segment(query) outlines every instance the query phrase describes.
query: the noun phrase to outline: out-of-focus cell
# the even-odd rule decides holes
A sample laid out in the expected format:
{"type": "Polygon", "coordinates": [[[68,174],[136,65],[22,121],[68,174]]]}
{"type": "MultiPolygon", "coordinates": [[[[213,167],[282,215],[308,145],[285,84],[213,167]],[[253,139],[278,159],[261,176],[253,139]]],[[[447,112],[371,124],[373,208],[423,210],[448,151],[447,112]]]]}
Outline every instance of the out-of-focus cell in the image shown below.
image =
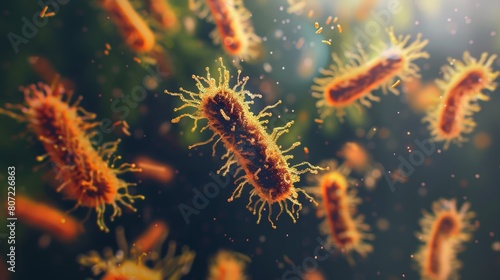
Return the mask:
{"type": "Polygon", "coordinates": [[[489,134],[485,132],[480,132],[474,137],[473,142],[475,147],[479,149],[488,149],[491,145],[491,139],[490,134],[489,134]]]}
{"type": "Polygon", "coordinates": [[[104,252],[104,257],[95,251],[91,251],[88,255],[80,255],[77,260],[81,265],[91,267],[92,271],[95,276],[102,275],[101,280],[166,280],[179,280],[185,275],[189,273],[195,254],[186,247],[183,247],[181,255],[176,255],[176,243],[170,242],[168,250],[163,258],[160,257],[161,243],[150,251],[146,252],[139,250],[133,245],[129,251],[123,228],[119,227],[116,229],[117,241],[119,249],[115,255],[109,247],[104,252]]]}
{"type": "Polygon", "coordinates": [[[464,135],[472,132],[476,125],[472,117],[473,113],[478,112],[482,109],[477,103],[478,100],[487,101],[491,98],[483,92],[486,90],[491,91],[495,91],[497,84],[495,81],[500,73],[499,71],[494,71],[492,67],[498,55],[490,55],[487,53],[482,53],[479,59],[473,58],[467,50],[463,55],[463,61],[453,59],[449,57],[449,64],[443,66],[442,71],[444,76],[442,80],[437,80],[436,83],[443,92],[442,98],[438,105],[430,109],[422,121],[429,123],[429,128],[432,140],[436,142],[444,141],[444,150],[448,149],[450,143],[455,143],[460,146],[466,139],[464,135]]]}
{"type": "Polygon", "coordinates": [[[19,221],[29,226],[43,231],[58,239],[60,242],[70,242],[75,240],[83,231],[82,224],[77,221],[73,218],[50,205],[34,201],[22,195],[18,194],[16,198],[16,208],[15,212],[19,221]]]}
{"type": "Polygon", "coordinates": [[[381,165],[373,160],[370,154],[367,149],[360,144],[355,142],[346,142],[342,147],[338,155],[344,159],[343,165],[353,170],[357,173],[364,176],[365,185],[368,189],[372,189],[376,186],[376,182],[382,177],[382,171],[383,169],[381,165]]]}
{"type": "Polygon", "coordinates": [[[246,265],[252,261],[248,256],[239,253],[223,250],[221,250],[213,257],[210,263],[209,268],[209,273],[208,280],[245,280],[249,279],[245,274],[246,265]]]}
{"type": "Polygon", "coordinates": [[[67,92],[62,85],[58,84],[51,87],[40,82],[38,86],[32,85],[21,88],[25,99],[25,104],[6,104],[6,109],[0,108],[0,114],[4,114],[18,121],[28,123],[29,128],[43,145],[47,154],[37,157],[38,162],[49,158],[56,173],[55,179],[59,185],[57,191],[62,191],[68,199],[76,201],[74,209],[82,206],[96,209],[97,215],[97,224],[101,230],[108,231],[104,218],[104,214],[107,207],[111,206],[113,210],[110,220],[122,214],[121,205],[135,212],[133,204],[136,199],[145,199],[140,195],[131,195],[128,190],[135,183],[128,183],[117,177],[121,173],[141,171],[133,164],[124,163],[115,168],[115,163],[122,157],[114,155],[121,140],[101,144],[103,135],[101,130],[95,129],[102,123],[95,121],[96,115],[88,112],[78,105],[81,100],[82,96],[71,106],[72,92],[67,92]],[[94,147],[96,142],[101,145],[94,147]]]}
{"type": "Polygon", "coordinates": [[[137,174],[137,176],[144,179],[151,179],[159,182],[165,184],[170,183],[173,179],[175,175],[175,170],[169,165],[153,159],[147,156],[140,156],[135,159],[136,165],[143,171],[137,174]]]}
{"type": "Polygon", "coordinates": [[[138,252],[142,252],[146,253],[159,247],[163,244],[167,237],[169,233],[169,229],[166,223],[160,220],[152,222],[146,230],[133,242],[133,246],[134,246],[133,250],[138,250],[138,252]]]}

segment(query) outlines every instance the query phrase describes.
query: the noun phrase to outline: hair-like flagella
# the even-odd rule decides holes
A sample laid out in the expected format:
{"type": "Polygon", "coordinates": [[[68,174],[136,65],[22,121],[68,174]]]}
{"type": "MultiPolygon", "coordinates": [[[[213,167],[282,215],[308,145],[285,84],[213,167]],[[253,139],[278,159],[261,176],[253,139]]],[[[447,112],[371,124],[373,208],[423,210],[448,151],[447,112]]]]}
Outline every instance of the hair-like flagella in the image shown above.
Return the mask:
{"type": "Polygon", "coordinates": [[[274,228],[275,226],[271,219],[273,204],[277,203],[281,209],[276,219],[285,211],[295,222],[302,205],[298,200],[298,193],[302,192],[310,202],[314,200],[301,189],[295,187],[295,183],[300,182],[300,174],[310,172],[315,173],[322,168],[304,162],[290,166],[288,162],[294,156],[285,154],[301,144],[297,141],[289,148],[282,151],[276,142],[280,136],[287,132],[293,121],[289,122],[285,126],[274,128],[271,134],[267,134],[265,125],[268,121],[261,118],[273,115],[265,110],[276,107],[280,102],[266,108],[256,115],[251,112],[249,106],[254,101],[245,101],[245,97],[255,98],[261,96],[248,92],[245,88],[248,76],[240,80],[240,72],[238,72],[237,84],[233,87],[229,87],[230,74],[220,60],[223,69],[219,68],[219,77],[218,81],[211,77],[208,67],[207,70],[207,77],[192,76],[197,81],[198,93],[185,90],[181,88],[182,93],[173,93],[166,91],[169,95],[178,96],[184,103],[181,107],[174,109],[177,111],[189,107],[196,109],[194,113],[186,113],[173,119],[172,122],[177,123],[181,118],[188,117],[194,119],[194,126],[192,132],[196,130],[198,121],[206,119],[208,123],[201,130],[211,129],[215,134],[207,141],[190,146],[190,148],[209,143],[216,139],[213,149],[215,156],[215,146],[219,141],[223,142],[228,152],[221,158],[227,158],[227,162],[219,171],[226,175],[234,163],[240,166],[234,174],[245,173],[235,181],[238,185],[229,201],[241,196],[243,188],[247,183],[253,186],[248,206],[258,217],[257,223],[259,223],[265,206],[269,205],[269,212],[268,219],[274,228]],[[297,170],[301,166],[306,166],[305,170],[297,170]],[[257,196],[258,200],[253,204],[253,197],[257,196]]]}
{"type": "Polygon", "coordinates": [[[121,205],[135,211],[132,205],[135,199],[143,199],[143,196],[129,194],[128,187],[136,185],[122,180],[117,175],[131,171],[141,171],[132,164],[125,163],[116,167],[114,162],[122,157],[118,156],[112,157],[116,150],[120,140],[103,144],[95,149],[91,139],[96,134],[99,122],[95,121],[95,114],[90,113],[78,106],[81,98],[70,106],[71,93],[66,92],[61,85],[52,88],[42,83],[21,88],[25,98],[25,104],[12,105],[7,103],[6,109],[0,109],[0,112],[20,121],[29,123],[29,128],[43,145],[46,151],[46,155],[37,157],[40,161],[48,157],[57,171],[56,179],[60,182],[57,191],[62,191],[67,199],[76,200],[75,209],[80,206],[94,208],[97,213],[97,224],[101,230],[108,231],[104,218],[104,214],[107,207],[111,206],[113,210],[110,220],[122,214],[121,205]]]}

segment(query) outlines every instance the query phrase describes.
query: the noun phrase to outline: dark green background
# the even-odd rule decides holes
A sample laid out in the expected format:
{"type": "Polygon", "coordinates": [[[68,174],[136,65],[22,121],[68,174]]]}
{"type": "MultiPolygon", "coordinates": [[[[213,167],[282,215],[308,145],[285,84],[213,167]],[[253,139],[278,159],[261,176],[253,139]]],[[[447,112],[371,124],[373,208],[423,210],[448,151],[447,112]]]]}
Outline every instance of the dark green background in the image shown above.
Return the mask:
{"type": "MultiPolygon", "coordinates": [[[[180,17],[191,16],[198,22],[195,34],[165,34],[161,43],[172,58],[175,72],[134,109],[126,119],[135,137],[125,137],[118,151],[128,162],[138,155],[147,155],[174,166],[178,172],[174,182],[166,186],[145,179],[136,190],[148,198],[135,204],[139,210],[137,214],[127,212],[113,223],[108,222],[112,232],[108,234],[97,231],[94,212],[85,225],[87,231],[77,242],[66,245],[53,240],[48,248],[40,249],[37,242],[43,233],[17,223],[17,271],[10,279],[85,279],[91,277],[90,269],[80,267],[76,262],[77,255],[110,246],[116,249],[114,226],[123,225],[129,240],[133,240],[153,219],[164,219],[171,227],[169,238],[196,251],[197,256],[191,272],[185,279],[206,279],[208,258],[221,248],[236,250],[253,258],[247,273],[254,279],[279,279],[290,266],[283,261],[284,254],[299,265],[304,259],[313,255],[320,221],[315,217],[313,206],[301,197],[306,207],[296,225],[283,215],[274,231],[265,220],[258,226],[255,218],[245,208],[250,187],[246,188],[242,197],[231,203],[226,202],[233,189],[228,187],[186,225],[178,209],[180,203],[192,204],[193,188],[200,189],[211,180],[208,175],[224,163],[218,159],[224,152],[219,146],[217,158],[212,158],[209,146],[190,151],[186,147],[207,136],[189,132],[192,123],[185,121],[173,126],[166,137],[158,134],[158,126],[176,116],[172,109],[180,104],[177,99],[163,94],[164,88],[175,92],[180,86],[195,91],[192,74],[205,75],[205,66],[215,66],[215,59],[221,55],[229,66],[229,59],[218,46],[213,46],[207,34],[215,27],[196,18],[189,12],[183,0],[172,3],[180,17]]],[[[482,111],[474,115],[477,126],[469,138],[480,132],[487,132],[493,141],[487,150],[479,150],[470,142],[430,156],[431,165],[417,167],[406,184],[398,184],[392,193],[383,178],[371,192],[361,188],[359,194],[365,201],[359,208],[373,228],[375,251],[363,260],[354,256],[358,263],[352,268],[342,257],[333,257],[319,264],[319,268],[330,279],[404,279],[419,279],[410,257],[420,244],[415,237],[422,209],[430,210],[431,203],[440,198],[456,198],[461,206],[466,197],[481,224],[472,241],[464,245],[466,250],[457,257],[465,264],[459,273],[462,279],[499,279],[500,255],[491,249],[491,243],[500,241],[499,234],[500,130],[498,124],[500,99],[497,91],[491,93],[491,101],[480,103],[482,111]],[[389,231],[380,232],[374,224],[380,217],[390,221],[389,231]],[[464,179],[468,183],[465,188],[459,186],[464,179]],[[427,195],[419,195],[424,188],[427,195]]],[[[242,63],[243,74],[250,76],[248,90],[259,93],[259,83],[268,82],[273,85],[273,95],[266,95],[251,108],[255,113],[279,99],[285,102],[277,108],[280,112],[305,117],[305,121],[298,121],[281,143],[286,146],[298,139],[311,151],[307,157],[299,147],[294,152],[294,163],[306,159],[314,164],[333,157],[345,141],[357,140],[369,147],[375,159],[387,170],[394,170],[399,164],[397,155],[408,157],[407,146],[428,138],[427,125],[421,123],[422,115],[412,112],[402,96],[382,96],[382,102],[374,104],[364,117],[351,117],[341,126],[329,119],[321,129],[312,120],[318,116],[310,92],[312,77],[299,77],[296,71],[300,55],[310,54],[317,68],[326,67],[330,62],[329,50],[338,51],[340,43],[352,41],[351,31],[357,26],[361,28],[374,19],[370,17],[363,22],[341,18],[346,30],[342,36],[325,32],[325,38],[314,34],[313,21],[323,22],[330,15],[336,15],[336,4],[317,5],[323,13],[312,18],[286,14],[286,1],[245,1],[252,13],[256,33],[267,39],[264,43],[265,55],[261,60],[250,64],[242,63]],[[355,128],[368,129],[372,127],[387,127],[391,132],[388,140],[356,138],[355,128]],[[295,42],[301,37],[315,45],[296,50],[295,42]],[[320,42],[329,36],[334,40],[330,48],[320,42]],[[274,71],[267,73],[262,67],[268,62],[274,71]],[[286,38],[274,36],[279,29],[286,38]]],[[[45,56],[63,76],[74,82],[77,95],[85,96],[81,106],[98,115],[97,119],[120,117],[111,113],[112,92],[121,91],[126,96],[149,73],[133,61],[134,54],[124,45],[120,35],[95,2],[74,0],[60,7],[59,12],[15,53],[6,35],[10,32],[21,34],[23,16],[29,19],[42,8],[33,1],[3,1],[1,5],[0,104],[23,102],[17,87],[40,81],[27,62],[29,56],[45,56]],[[105,42],[113,46],[109,56],[103,56],[105,42]]],[[[401,0],[403,12],[393,22],[397,33],[416,35],[420,31],[430,42],[426,48],[432,59],[416,61],[426,82],[440,77],[440,68],[450,56],[459,59],[467,49],[477,58],[482,52],[498,53],[499,35],[492,36],[499,26],[497,1],[437,1],[431,8],[435,15],[419,9],[416,4],[401,0]]],[[[42,146],[32,138],[22,136],[26,126],[1,115],[0,138],[0,178],[5,183],[7,166],[17,166],[17,192],[53,204],[62,209],[70,209],[74,203],[62,200],[45,178],[51,171],[47,166],[34,173],[35,156],[43,154],[42,146]]],[[[0,247],[4,259],[6,254],[5,239],[1,239],[0,247]]],[[[73,214],[82,220],[86,211],[82,209],[73,214]]],[[[128,181],[137,181],[134,175],[128,174],[122,177],[128,181]]],[[[113,133],[105,136],[108,141],[120,137],[113,133]]],[[[373,11],[381,11],[386,7],[383,1],[373,11]]],[[[388,42],[387,36],[382,31],[378,39],[388,42]]],[[[5,202],[5,191],[1,191],[0,200],[5,202]]],[[[0,233],[7,232],[2,220],[0,233]]],[[[298,186],[308,185],[304,179],[298,186]]]]}

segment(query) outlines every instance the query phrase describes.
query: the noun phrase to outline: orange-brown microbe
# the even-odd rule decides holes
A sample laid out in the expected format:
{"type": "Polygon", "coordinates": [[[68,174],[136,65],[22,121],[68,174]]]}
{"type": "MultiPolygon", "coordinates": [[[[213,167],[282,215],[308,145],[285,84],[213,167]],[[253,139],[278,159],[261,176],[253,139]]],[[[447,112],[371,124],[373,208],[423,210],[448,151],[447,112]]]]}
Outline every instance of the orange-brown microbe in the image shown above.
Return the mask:
{"type": "Polygon", "coordinates": [[[95,115],[78,106],[81,98],[70,106],[71,93],[66,92],[62,85],[58,85],[53,89],[46,85],[41,83],[21,88],[25,99],[25,104],[13,105],[8,103],[5,109],[0,109],[0,113],[5,114],[17,120],[29,123],[29,128],[43,145],[47,154],[36,158],[40,161],[48,157],[57,171],[56,179],[60,182],[57,191],[63,191],[67,199],[76,200],[75,210],[79,206],[94,208],[97,213],[97,223],[100,229],[108,231],[104,221],[104,211],[110,205],[113,209],[111,220],[120,215],[122,211],[119,204],[136,211],[132,204],[137,197],[143,200],[143,196],[129,195],[128,187],[135,185],[119,179],[117,175],[131,171],[139,171],[134,164],[125,164],[115,167],[115,160],[122,158],[118,155],[111,159],[116,150],[120,140],[103,144],[96,150],[93,145],[91,139],[97,131],[93,129],[98,126],[99,122],[94,121],[95,115]]]}
{"type": "Polygon", "coordinates": [[[148,0],[149,4],[149,9],[152,15],[160,24],[162,28],[168,31],[176,31],[179,27],[179,21],[176,14],[167,0],[148,0]]]}
{"type": "Polygon", "coordinates": [[[194,119],[195,123],[192,131],[196,131],[198,120],[206,119],[209,123],[200,130],[210,129],[215,133],[209,140],[190,146],[190,148],[209,143],[217,138],[213,148],[213,155],[215,155],[215,145],[221,140],[228,152],[222,157],[227,159],[227,163],[217,172],[225,175],[229,172],[232,165],[237,163],[240,167],[235,171],[235,177],[241,172],[246,173],[235,181],[238,185],[229,200],[240,197],[245,185],[249,184],[253,187],[247,207],[258,215],[257,223],[259,223],[265,206],[269,206],[268,220],[275,229],[275,224],[271,221],[272,209],[272,204],[278,203],[280,211],[276,219],[285,211],[295,223],[296,219],[294,213],[298,214],[303,205],[297,200],[300,191],[311,201],[314,200],[300,188],[296,188],[294,184],[300,181],[300,174],[308,172],[317,173],[321,168],[305,162],[290,166],[288,161],[293,155],[283,155],[301,144],[297,142],[284,151],[276,144],[277,139],[284,134],[293,123],[293,120],[282,127],[275,127],[271,134],[267,134],[265,124],[269,122],[260,118],[273,115],[265,111],[279,105],[281,101],[271,106],[267,106],[257,116],[250,112],[249,104],[254,102],[245,100],[246,95],[253,98],[262,96],[248,92],[244,88],[249,77],[240,80],[238,71],[237,83],[233,88],[229,87],[230,74],[222,63],[222,59],[220,59],[223,70],[219,68],[219,82],[212,78],[207,67],[207,77],[193,76],[197,83],[199,93],[188,91],[181,88],[182,93],[165,92],[168,94],[179,97],[184,103],[175,111],[189,107],[197,109],[192,113],[186,113],[173,119],[172,122],[177,123],[181,118],[188,117],[194,119]],[[252,206],[254,196],[260,197],[252,206]],[[304,165],[308,167],[302,170],[296,168],[304,165]],[[292,203],[291,210],[287,204],[292,203]]]}
{"type": "Polygon", "coordinates": [[[99,0],[100,3],[104,10],[108,12],[124,38],[127,45],[136,52],[147,52],[152,50],[155,45],[155,38],[154,34],[145,21],[137,12],[128,0],[99,0]]]}
{"type": "Polygon", "coordinates": [[[21,222],[30,226],[41,230],[56,238],[62,242],[70,242],[75,240],[83,231],[82,225],[72,217],[49,205],[39,202],[34,201],[22,195],[18,195],[16,198],[16,215],[21,222]]]}
{"type": "Polygon", "coordinates": [[[151,223],[149,227],[132,243],[135,249],[141,252],[148,252],[157,248],[163,244],[169,233],[169,229],[166,223],[160,220],[151,223]]]}
{"type": "Polygon", "coordinates": [[[146,252],[139,250],[134,246],[129,249],[123,228],[118,227],[116,232],[118,245],[120,250],[114,255],[109,247],[104,252],[104,258],[99,255],[96,251],[92,251],[87,255],[80,255],[77,260],[81,265],[91,267],[92,271],[95,276],[102,275],[101,280],[179,280],[190,271],[193,262],[195,257],[195,253],[184,246],[181,254],[176,256],[176,245],[172,241],[164,258],[160,259],[160,254],[162,241],[151,251],[146,252]]]}
{"type": "Polygon", "coordinates": [[[410,36],[400,36],[396,38],[391,27],[388,31],[392,42],[388,49],[385,45],[381,48],[372,47],[375,51],[376,57],[369,59],[367,55],[358,44],[359,54],[353,53],[347,53],[346,56],[352,61],[348,64],[344,65],[339,56],[335,53],[332,55],[334,62],[329,69],[321,69],[321,73],[326,76],[314,79],[316,85],[312,85],[313,97],[321,99],[316,102],[322,118],[326,117],[334,112],[341,122],[347,107],[353,106],[361,110],[360,104],[368,107],[372,106],[370,101],[380,101],[379,97],[373,95],[371,92],[381,87],[384,93],[389,91],[395,94],[399,93],[397,88],[391,87],[394,83],[395,78],[398,77],[404,81],[411,77],[418,77],[419,67],[412,62],[419,58],[429,58],[428,53],[421,50],[428,44],[427,40],[421,40],[421,34],[418,34],[416,40],[409,44],[410,36]]]}
{"type": "Polygon", "coordinates": [[[224,250],[221,250],[213,257],[209,266],[209,273],[208,280],[245,280],[250,279],[245,275],[245,271],[247,264],[251,261],[248,256],[238,253],[228,251],[224,250]]]}
{"type": "Polygon", "coordinates": [[[166,184],[171,183],[175,176],[175,171],[173,167],[169,165],[159,161],[153,159],[147,156],[138,156],[134,161],[138,167],[143,171],[136,175],[141,178],[154,180],[161,183],[166,184]]]}
{"type": "Polygon", "coordinates": [[[494,91],[497,85],[494,81],[499,75],[498,71],[493,71],[491,67],[497,56],[492,54],[489,58],[487,53],[483,53],[478,60],[473,57],[466,51],[463,55],[463,62],[455,60],[449,59],[451,65],[446,65],[441,68],[444,75],[443,80],[437,80],[436,83],[444,93],[438,106],[430,110],[428,114],[422,121],[429,122],[429,128],[433,141],[445,141],[444,149],[447,149],[452,142],[459,144],[467,140],[462,134],[472,133],[476,124],[472,118],[472,114],[480,111],[480,107],[477,103],[478,100],[488,101],[489,97],[482,92],[485,90],[494,91]]]}
{"type": "Polygon", "coordinates": [[[442,199],[433,203],[432,207],[433,213],[424,212],[424,216],[420,222],[422,229],[422,233],[417,233],[417,237],[424,243],[414,258],[419,266],[422,279],[427,280],[440,280],[457,279],[458,275],[457,272],[461,265],[456,256],[462,249],[462,243],[470,240],[474,229],[471,220],[474,216],[473,212],[468,212],[469,206],[467,202],[458,211],[455,200],[446,200],[442,199]]]}
{"type": "Polygon", "coordinates": [[[260,54],[261,43],[262,39],[254,33],[254,29],[250,21],[252,15],[244,6],[242,0],[190,0],[190,6],[192,10],[196,11],[201,18],[206,18],[210,22],[214,22],[217,28],[210,35],[213,39],[215,44],[221,43],[225,51],[230,55],[245,60],[255,60],[260,54]]]}
{"type": "Polygon", "coordinates": [[[369,253],[373,251],[373,246],[366,242],[374,237],[369,232],[370,228],[364,221],[364,215],[357,215],[357,207],[362,201],[357,196],[356,190],[349,188],[353,182],[348,176],[349,169],[344,166],[338,166],[333,160],[321,165],[329,166],[329,170],[314,176],[311,174],[309,180],[316,185],[307,189],[309,193],[321,198],[322,206],[319,215],[325,217],[324,222],[319,226],[322,233],[328,236],[327,242],[332,244],[347,256],[349,263],[353,264],[352,252],[356,252],[363,257],[366,257],[369,253]]]}

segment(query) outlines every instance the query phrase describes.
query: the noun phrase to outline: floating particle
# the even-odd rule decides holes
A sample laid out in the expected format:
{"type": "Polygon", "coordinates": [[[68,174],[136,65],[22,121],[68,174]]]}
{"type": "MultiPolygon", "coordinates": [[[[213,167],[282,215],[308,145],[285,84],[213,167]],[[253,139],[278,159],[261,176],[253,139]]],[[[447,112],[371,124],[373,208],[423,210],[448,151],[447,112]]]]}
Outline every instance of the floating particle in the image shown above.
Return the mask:
{"type": "Polygon", "coordinates": [[[252,186],[248,207],[258,218],[257,223],[259,223],[265,206],[269,208],[268,219],[274,229],[275,226],[271,219],[273,204],[278,204],[280,209],[278,216],[284,211],[295,221],[298,214],[302,208],[302,204],[298,200],[298,194],[303,193],[309,201],[314,201],[308,194],[301,189],[294,186],[300,179],[300,175],[308,172],[315,173],[322,169],[307,162],[303,162],[292,166],[287,162],[294,156],[284,155],[301,144],[297,142],[287,149],[281,150],[276,142],[281,135],[285,134],[294,122],[290,121],[282,127],[275,127],[271,134],[267,134],[265,125],[268,121],[261,118],[272,116],[272,113],[266,111],[275,107],[282,102],[280,101],[273,105],[265,107],[259,114],[255,115],[251,112],[249,105],[253,101],[245,101],[245,97],[255,98],[262,96],[251,93],[244,89],[249,77],[240,78],[240,71],[238,71],[237,83],[234,87],[229,87],[230,74],[219,58],[223,69],[219,68],[219,80],[212,78],[208,68],[206,77],[194,76],[199,93],[185,90],[181,88],[181,93],[165,92],[170,95],[177,96],[186,103],[174,111],[190,107],[195,110],[191,113],[185,113],[173,119],[173,123],[179,122],[181,118],[188,117],[194,119],[193,132],[197,129],[198,121],[206,119],[208,124],[200,130],[211,129],[214,133],[209,140],[189,146],[191,148],[209,143],[215,140],[213,147],[213,156],[215,156],[215,145],[221,140],[228,152],[222,157],[227,159],[227,163],[217,172],[226,175],[230,172],[232,165],[238,164],[240,167],[233,176],[237,177],[240,172],[246,173],[234,181],[238,184],[228,202],[241,196],[244,186],[248,184],[252,186]],[[305,170],[297,170],[301,166],[306,166],[305,170]],[[256,195],[258,199],[254,204],[253,199],[256,195]]]}
{"type": "Polygon", "coordinates": [[[328,25],[332,22],[332,16],[329,16],[326,21],[325,24],[328,25]]]}
{"type": "Polygon", "coordinates": [[[130,48],[137,52],[148,52],[152,50],[156,44],[156,40],[153,32],[142,17],[141,17],[128,0],[101,0],[100,3],[104,10],[105,10],[110,14],[112,19],[118,28],[126,43],[130,48]]]}
{"type": "Polygon", "coordinates": [[[138,167],[143,171],[137,175],[141,178],[150,179],[157,181],[161,183],[166,184],[171,182],[175,176],[175,172],[173,168],[169,165],[153,159],[149,157],[145,156],[140,156],[135,159],[135,161],[138,167]]]}
{"type": "Polygon", "coordinates": [[[300,37],[296,44],[296,49],[301,49],[303,46],[305,42],[305,40],[302,36],[301,39],[300,37]]]}
{"type": "Polygon", "coordinates": [[[399,84],[400,86],[401,80],[398,79],[395,83],[390,86],[393,88],[394,88],[398,86],[399,84]]]}
{"type": "Polygon", "coordinates": [[[337,154],[341,157],[345,159],[343,164],[347,168],[354,170],[355,172],[364,176],[365,184],[368,189],[374,189],[376,181],[381,178],[382,173],[381,172],[382,168],[380,164],[374,161],[371,156],[367,149],[360,144],[356,142],[347,142],[342,146],[341,151],[337,154]]]}
{"type": "Polygon", "coordinates": [[[323,43],[331,46],[331,42],[327,40],[322,40],[323,43]]]}
{"type": "Polygon", "coordinates": [[[127,136],[131,136],[129,129],[130,128],[127,122],[125,121],[117,121],[111,125],[113,126],[111,127],[119,127],[121,128],[121,132],[127,136]]]}
{"type": "Polygon", "coordinates": [[[407,176],[403,173],[398,170],[400,169],[393,170],[395,171],[390,172],[390,177],[392,181],[397,182],[404,183],[408,182],[408,176],[407,176]]]}
{"type": "Polygon", "coordinates": [[[177,16],[175,12],[171,6],[168,0],[148,0],[149,8],[151,14],[161,26],[164,30],[171,31],[176,31],[179,27],[179,21],[177,16]]]}
{"type": "Polygon", "coordinates": [[[40,13],[40,18],[44,18],[48,9],[48,6],[45,6],[40,13]]]}
{"type": "Polygon", "coordinates": [[[339,24],[337,24],[337,27],[339,31],[339,33],[342,33],[343,29],[342,31],[342,26],[339,24]]]}
{"type": "Polygon", "coordinates": [[[500,242],[498,241],[494,242],[492,244],[492,250],[496,252],[500,252],[500,242]]]}
{"type": "Polygon", "coordinates": [[[148,253],[158,248],[160,248],[168,236],[169,232],[169,229],[165,222],[160,220],[156,220],[150,224],[146,230],[132,243],[134,247],[130,250],[132,250],[139,254],[148,253]]]}
{"type": "Polygon", "coordinates": [[[136,63],[140,64],[142,62],[141,59],[137,58],[139,57],[134,57],[133,59],[136,63]]]}
{"type": "Polygon", "coordinates": [[[377,228],[381,231],[387,231],[389,229],[390,225],[389,221],[388,220],[383,218],[379,218],[376,222],[377,228]]]}

